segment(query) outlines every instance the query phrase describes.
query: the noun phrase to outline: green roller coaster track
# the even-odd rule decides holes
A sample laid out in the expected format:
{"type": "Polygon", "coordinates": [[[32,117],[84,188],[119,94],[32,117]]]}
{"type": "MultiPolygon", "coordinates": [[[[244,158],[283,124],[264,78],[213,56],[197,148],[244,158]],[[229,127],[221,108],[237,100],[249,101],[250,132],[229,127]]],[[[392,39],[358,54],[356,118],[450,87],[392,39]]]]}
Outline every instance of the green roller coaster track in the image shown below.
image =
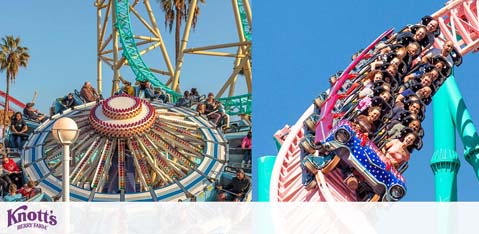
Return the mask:
{"type": "Polygon", "coordinates": [[[120,41],[123,48],[123,55],[127,60],[132,70],[136,77],[136,81],[144,81],[148,80],[154,87],[158,87],[162,88],[165,92],[172,96],[173,101],[175,101],[183,95],[177,93],[164,84],[159,81],[144,62],[137,47],[132,30],[129,13],[129,1],[125,0],[121,1],[115,0],[116,17],[116,21],[115,26],[119,33],[120,37],[120,41]]]}
{"type": "MultiPolygon", "coordinates": [[[[142,58],[136,44],[131,26],[129,4],[128,0],[119,1],[119,0],[114,1],[116,12],[116,21],[115,26],[118,30],[121,44],[123,48],[123,55],[126,59],[136,77],[136,81],[144,81],[148,80],[154,87],[159,87],[172,97],[172,102],[176,102],[183,95],[176,92],[158,80],[145,63],[142,58]]],[[[247,114],[251,114],[251,94],[246,94],[244,95],[221,98],[217,99],[223,103],[226,112],[230,115],[247,114]]],[[[238,0],[238,6],[240,10],[242,25],[246,39],[251,41],[251,34],[242,2],[238,0]]]]}
{"type": "Polygon", "coordinates": [[[241,19],[242,29],[243,27],[243,32],[244,36],[247,41],[251,41],[251,29],[250,29],[246,14],[242,0],[238,0],[237,3],[241,19]]]}
{"type": "Polygon", "coordinates": [[[218,101],[222,102],[226,112],[230,115],[249,114],[251,114],[252,95],[250,94],[247,94],[243,95],[235,96],[233,97],[219,98],[218,101]]]}

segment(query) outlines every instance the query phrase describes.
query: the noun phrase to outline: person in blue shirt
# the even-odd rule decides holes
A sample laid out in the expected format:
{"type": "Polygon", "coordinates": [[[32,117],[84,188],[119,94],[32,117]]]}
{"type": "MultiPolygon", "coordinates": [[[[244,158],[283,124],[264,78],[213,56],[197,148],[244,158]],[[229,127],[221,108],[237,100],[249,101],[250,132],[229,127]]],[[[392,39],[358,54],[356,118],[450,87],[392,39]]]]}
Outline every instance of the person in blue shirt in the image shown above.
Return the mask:
{"type": "Polygon", "coordinates": [[[180,107],[190,107],[191,105],[190,93],[189,91],[185,91],[183,97],[179,99],[178,100],[175,105],[175,106],[180,107]]]}
{"type": "Polygon", "coordinates": [[[8,194],[4,196],[4,201],[8,202],[12,202],[23,201],[23,196],[19,193],[17,193],[17,186],[14,184],[10,184],[9,188],[9,192],[8,194]]]}

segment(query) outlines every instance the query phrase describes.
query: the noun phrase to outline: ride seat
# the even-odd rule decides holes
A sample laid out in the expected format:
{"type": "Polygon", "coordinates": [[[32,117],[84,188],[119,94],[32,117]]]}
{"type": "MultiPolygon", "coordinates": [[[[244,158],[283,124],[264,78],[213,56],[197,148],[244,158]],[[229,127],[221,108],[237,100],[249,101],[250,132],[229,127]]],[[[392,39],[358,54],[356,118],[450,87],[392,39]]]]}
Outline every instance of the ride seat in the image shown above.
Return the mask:
{"type": "Polygon", "coordinates": [[[141,88],[137,86],[136,88],[135,86],[135,96],[141,98],[145,98],[145,91],[140,89],[141,88]]]}
{"type": "Polygon", "coordinates": [[[170,103],[169,102],[174,100],[171,94],[167,93],[165,93],[165,98],[164,102],[166,103],[170,103]]]}
{"type": "Polygon", "coordinates": [[[81,96],[80,92],[76,89],[74,91],[74,98],[81,101],[81,103],[86,103],[86,100],[81,96]]]}

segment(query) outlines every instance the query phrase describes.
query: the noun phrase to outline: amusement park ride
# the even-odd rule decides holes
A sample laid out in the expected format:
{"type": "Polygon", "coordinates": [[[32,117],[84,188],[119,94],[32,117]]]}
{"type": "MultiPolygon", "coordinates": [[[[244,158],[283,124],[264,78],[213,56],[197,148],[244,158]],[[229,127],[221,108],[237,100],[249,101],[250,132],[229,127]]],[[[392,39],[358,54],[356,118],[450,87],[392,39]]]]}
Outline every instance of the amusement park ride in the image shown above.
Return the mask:
{"type": "MultiPolygon", "coordinates": [[[[366,201],[359,197],[357,192],[347,187],[343,173],[345,165],[355,171],[359,177],[360,183],[365,183],[374,196],[368,197],[367,201],[398,201],[406,195],[406,182],[401,174],[407,167],[407,163],[397,169],[389,167],[378,158],[381,154],[373,139],[369,140],[349,122],[348,114],[337,112],[337,107],[344,104],[341,100],[354,96],[354,92],[340,92],[339,90],[348,79],[352,80],[363,75],[364,64],[370,64],[376,57],[372,51],[378,44],[396,36],[392,30],[388,30],[366,48],[353,61],[338,77],[336,83],[327,91],[327,95],[316,99],[293,126],[283,128],[274,135],[279,151],[277,156],[266,156],[259,159],[258,172],[265,174],[271,173],[271,177],[264,178],[260,175],[258,188],[269,187],[269,191],[259,190],[259,197],[269,197],[269,201],[366,201]],[[305,177],[309,177],[312,183],[305,183],[305,177]]],[[[435,177],[436,201],[457,201],[456,179],[459,168],[459,160],[456,152],[455,137],[456,128],[464,144],[464,155],[479,179],[479,138],[471,117],[463,102],[463,99],[451,72],[434,96],[434,127],[442,131],[434,131],[435,151],[430,163],[435,177]]],[[[477,52],[479,47],[479,15],[478,0],[455,0],[447,2],[444,8],[431,15],[438,23],[441,34],[436,37],[433,47],[441,48],[446,41],[452,41],[455,47],[454,62],[456,66],[460,65],[462,56],[472,52],[477,52]]]]}
{"type": "MultiPolygon", "coordinates": [[[[73,108],[60,111],[60,98],[55,101],[55,114],[43,123],[39,122],[25,144],[23,154],[18,163],[22,166],[26,179],[35,181],[45,197],[57,199],[61,196],[62,180],[70,179],[72,201],[208,201],[216,199],[215,185],[226,185],[234,177],[236,168],[243,168],[249,176],[252,168],[241,164],[243,151],[240,147],[241,141],[251,129],[251,123],[239,118],[251,114],[251,92],[252,88],[251,61],[251,11],[248,0],[231,0],[238,41],[192,48],[187,47],[197,0],[190,1],[177,61],[171,61],[157,23],[154,8],[161,8],[156,2],[133,0],[95,0],[94,5],[97,11],[97,78],[98,91],[102,94],[103,67],[108,66],[113,70],[113,84],[110,97],[100,101],[79,104],[73,108]],[[175,107],[174,103],[182,96],[180,83],[181,71],[185,54],[230,57],[234,59],[232,72],[216,95],[216,99],[222,104],[224,111],[231,118],[230,128],[221,129],[191,108],[175,107]],[[70,178],[63,178],[62,165],[63,150],[60,144],[54,141],[51,131],[55,122],[62,117],[69,117],[76,122],[80,131],[77,142],[71,146],[72,153],[70,178]],[[118,94],[120,90],[121,74],[128,66],[138,82],[150,81],[154,89],[164,91],[169,98],[170,103],[118,94]],[[239,77],[245,79],[248,93],[239,95],[234,91],[239,77]],[[163,61],[148,61],[143,57],[148,53],[153,53],[158,47],[163,61]],[[134,17],[145,30],[149,35],[135,34],[132,22],[134,17]],[[216,49],[235,49],[236,53],[216,51],[216,49]],[[161,63],[165,68],[152,68],[161,63]]],[[[251,198],[251,190],[246,196],[247,200],[251,198]]],[[[26,106],[18,101],[20,109],[26,106]]],[[[76,93],[75,99],[81,100],[76,93]]]]}

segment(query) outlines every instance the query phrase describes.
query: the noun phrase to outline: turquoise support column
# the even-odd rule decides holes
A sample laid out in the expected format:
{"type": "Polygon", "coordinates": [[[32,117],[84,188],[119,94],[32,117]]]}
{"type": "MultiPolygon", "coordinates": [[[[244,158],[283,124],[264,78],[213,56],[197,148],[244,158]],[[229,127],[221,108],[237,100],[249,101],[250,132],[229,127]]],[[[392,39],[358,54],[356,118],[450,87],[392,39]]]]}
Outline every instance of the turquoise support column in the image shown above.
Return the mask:
{"type": "Polygon", "coordinates": [[[479,179],[479,137],[470,115],[465,104],[465,102],[458,87],[454,77],[450,76],[443,86],[447,89],[449,97],[449,107],[452,118],[458,131],[460,137],[464,146],[464,155],[466,160],[473,168],[477,178],[479,179]]]}
{"type": "Polygon", "coordinates": [[[431,160],[430,165],[435,176],[435,189],[436,201],[457,201],[457,175],[460,165],[456,151],[455,132],[454,126],[449,108],[449,95],[448,90],[444,85],[451,80],[448,78],[443,86],[438,90],[433,99],[434,123],[434,147],[435,151],[431,160]]]}
{"type": "Polygon", "coordinates": [[[258,162],[257,166],[258,170],[258,177],[257,179],[258,185],[257,189],[258,193],[258,201],[265,201],[265,202],[269,201],[270,182],[271,178],[272,171],[275,163],[276,157],[277,156],[264,156],[259,158],[257,162],[258,162]]]}

